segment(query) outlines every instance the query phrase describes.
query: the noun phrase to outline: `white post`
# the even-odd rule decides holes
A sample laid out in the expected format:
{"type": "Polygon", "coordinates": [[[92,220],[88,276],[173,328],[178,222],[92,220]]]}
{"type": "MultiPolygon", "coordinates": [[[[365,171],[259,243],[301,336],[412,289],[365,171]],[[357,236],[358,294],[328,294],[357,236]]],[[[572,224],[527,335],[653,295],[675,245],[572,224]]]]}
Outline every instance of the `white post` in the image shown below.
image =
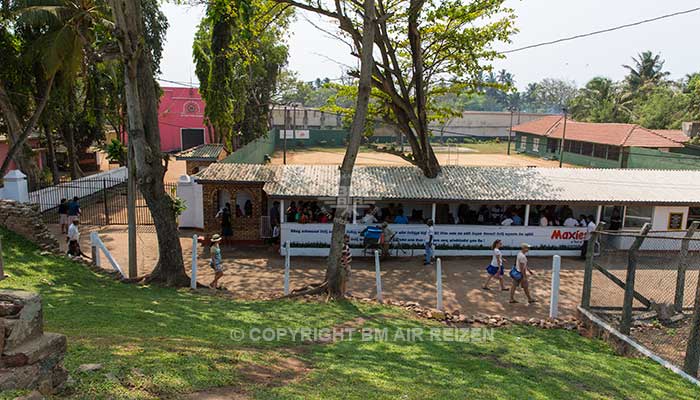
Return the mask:
{"type": "Polygon", "coordinates": [[[558,318],[558,303],[560,283],[560,272],[561,258],[558,254],[553,256],[552,271],[551,291],[550,302],[550,307],[549,318],[558,318]]]}
{"type": "Polygon", "coordinates": [[[530,207],[530,204],[527,204],[525,208],[524,223],[523,225],[525,226],[529,226],[530,207]]]}
{"type": "Polygon", "coordinates": [[[196,289],[197,285],[197,263],[198,253],[197,249],[198,241],[198,235],[194,234],[193,237],[192,248],[191,271],[191,281],[190,285],[191,289],[196,289]]]}
{"type": "Polygon", "coordinates": [[[101,267],[100,253],[98,249],[98,233],[96,232],[91,232],[90,236],[91,240],[91,247],[92,251],[93,259],[94,262],[97,267],[101,267]]]}
{"type": "Polygon", "coordinates": [[[285,204],[284,199],[281,199],[280,202],[280,208],[279,217],[280,225],[279,227],[280,231],[280,235],[282,226],[283,223],[287,222],[285,219],[285,204]]]}
{"type": "Polygon", "coordinates": [[[602,205],[599,205],[597,209],[596,221],[596,225],[598,225],[600,223],[602,215],[602,205]]]}
{"type": "Polygon", "coordinates": [[[352,223],[355,224],[357,223],[357,206],[356,201],[353,197],[352,204],[352,223]]]}
{"type": "Polygon", "coordinates": [[[383,303],[382,294],[381,278],[380,271],[380,262],[379,253],[376,249],[374,252],[375,260],[375,274],[376,280],[377,300],[379,303],[383,303]]]}
{"type": "Polygon", "coordinates": [[[443,310],[443,303],[442,274],[441,259],[437,257],[436,264],[436,276],[437,298],[437,309],[441,311],[443,310]]]}
{"type": "Polygon", "coordinates": [[[288,240],[286,243],[285,241],[285,259],[284,282],[284,295],[288,295],[289,293],[290,268],[290,244],[288,240]]]}
{"type": "Polygon", "coordinates": [[[433,223],[435,223],[436,215],[436,203],[432,203],[432,207],[431,218],[433,221],[433,223]]]}
{"type": "Polygon", "coordinates": [[[10,200],[14,200],[18,202],[27,203],[29,200],[27,178],[20,170],[12,170],[4,176],[3,182],[4,186],[2,193],[4,198],[10,200]]]}

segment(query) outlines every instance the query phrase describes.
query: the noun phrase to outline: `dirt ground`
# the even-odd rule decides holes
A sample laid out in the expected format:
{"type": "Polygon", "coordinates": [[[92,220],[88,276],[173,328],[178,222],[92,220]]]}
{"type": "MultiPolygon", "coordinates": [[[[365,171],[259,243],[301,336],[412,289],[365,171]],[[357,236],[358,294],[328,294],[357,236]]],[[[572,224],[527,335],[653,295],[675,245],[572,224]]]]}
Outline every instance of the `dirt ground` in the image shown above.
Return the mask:
{"type": "MultiPolygon", "coordinates": [[[[543,167],[558,167],[558,161],[549,160],[517,154],[486,154],[470,151],[462,151],[449,154],[442,152],[437,153],[438,160],[443,165],[484,166],[503,166],[526,167],[530,166],[543,167]]],[[[324,150],[318,149],[311,150],[287,150],[287,164],[296,164],[337,165],[342,163],[344,153],[335,149],[324,150]]],[[[392,154],[370,151],[365,151],[358,154],[356,165],[383,165],[387,166],[402,165],[412,165],[407,161],[392,154]]],[[[272,159],[272,164],[283,164],[283,158],[282,151],[276,151],[272,159]]]]}
{"type": "MultiPolygon", "coordinates": [[[[444,303],[446,311],[458,310],[466,314],[486,313],[494,315],[536,317],[548,317],[551,273],[551,257],[532,257],[530,263],[536,274],[531,279],[531,291],[539,303],[527,305],[524,294],[518,291],[516,298],[522,303],[508,304],[508,292],[498,290],[497,282],[492,282],[490,291],[480,289],[485,277],[484,267],[490,262],[488,257],[447,257],[442,260],[443,273],[444,303]]],[[[244,298],[282,295],[283,285],[284,259],[267,246],[223,246],[225,274],[220,282],[230,291],[244,298]]],[[[382,282],[384,299],[415,301],[425,306],[436,306],[435,267],[423,267],[421,257],[391,259],[382,263],[382,282]]],[[[583,274],[583,263],[578,259],[564,258],[562,264],[560,300],[560,313],[565,316],[574,315],[580,296],[583,274]]],[[[85,254],[90,254],[89,233],[96,230],[105,244],[125,272],[128,268],[127,233],[126,227],[93,227],[81,226],[81,245],[85,254]]],[[[291,257],[290,287],[295,288],[322,281],[325,271],[325,258],[291,257]]],[[[353,295],[361,297],[372,297],[376,296],[373,258],[354,257],[353,270],[348,289],[353,295]]],[[[141,227],[137,235],[139,274],[149,273],[157,259],[157,243],[152,227],[141,227]]],[[[208,250],[198,246],[198,283],[209,284],[214,275],[208,265],[208,250]]],[[[192,253],[192,232],[182,232],[181,239],[186,268],[189,275],[192,253]]],[[[109,268],[109,263],[102,257],[104,267],[109,268]]],[[[59,233],[58,226],[51,226],[55,233],[59,233]]],[[[65,249],[65,238],[60,242],[65,249]]]]}

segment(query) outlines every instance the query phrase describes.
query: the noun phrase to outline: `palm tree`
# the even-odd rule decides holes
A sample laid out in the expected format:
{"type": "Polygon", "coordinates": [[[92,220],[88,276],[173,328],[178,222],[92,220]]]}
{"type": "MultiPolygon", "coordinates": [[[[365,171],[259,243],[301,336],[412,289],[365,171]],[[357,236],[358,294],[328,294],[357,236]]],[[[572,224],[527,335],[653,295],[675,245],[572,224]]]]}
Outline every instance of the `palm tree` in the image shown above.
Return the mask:
{"type": "Polygon", "coordinates": [[[658,84],[663,81],[670,73],[663,70],[664,61],[659,54],[654,55],[650,50],[637,55],[637,59],[633,57],[634,66],[623,65],[629,72],[626,79],[629,86],[632,92],[658,84]]]}
{"type": "Polygon", "coordinates": [[[598,122],[627,122],[632,114],[631,109],[632,96],[626,91],[609,79],[602,77],[595,77],[586,84],[572,102],[571,109],[573,118],[581,121],[598,122]]]}

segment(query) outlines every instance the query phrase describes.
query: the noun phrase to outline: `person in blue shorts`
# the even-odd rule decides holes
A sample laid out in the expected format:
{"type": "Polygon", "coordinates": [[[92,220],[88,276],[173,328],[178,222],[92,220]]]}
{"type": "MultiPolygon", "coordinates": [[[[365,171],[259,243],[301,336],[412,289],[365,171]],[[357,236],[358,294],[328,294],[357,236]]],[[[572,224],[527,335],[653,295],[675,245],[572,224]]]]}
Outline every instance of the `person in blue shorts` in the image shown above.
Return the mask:
{"type": "Polygon", "coordinates": [[[505,287],[503,279],[504,269],[503,265],[504,265],[505,260],[502,256],[502,253],[500,249],[502,246],[502,240],[495,240],[492,245],[492,259],[489,265],[486,269],[488,276],[485,282],[482,287],[485,290],[490,290],[489,285],[490,281],[495,277],[498,279],[500,286],[501,290],[504,291],[510,290],[505,287]]]}
{"type": "Polygon", "coordinates": [[[211,255],[210,266],[215,272],[214,280],[211,282],[210,287],[214,289],[218,289],[218,283],[219,279],[223,276],[223,269],[221,264],[222,260],[221,250],[219,244],[222,238],[219,234],[214,234],[211,239],[211,243],[210,252],[211,255]]]}

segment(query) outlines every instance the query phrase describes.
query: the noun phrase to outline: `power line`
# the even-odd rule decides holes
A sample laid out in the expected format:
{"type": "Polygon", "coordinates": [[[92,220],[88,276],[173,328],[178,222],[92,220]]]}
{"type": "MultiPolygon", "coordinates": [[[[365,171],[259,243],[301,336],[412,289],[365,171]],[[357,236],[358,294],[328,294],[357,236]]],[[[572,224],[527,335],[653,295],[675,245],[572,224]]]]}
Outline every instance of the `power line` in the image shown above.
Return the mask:
{"type": "Polygon", "coordinates": [[[500,52],[497,54],[509,54],[525,50],[559,43],[610,32],[636,26],[681,15],[692,13],[700,10],[700,7],[672,13],[639,21],[591,32],[558,39],[550,41],[538,43],[500,52]]]}

